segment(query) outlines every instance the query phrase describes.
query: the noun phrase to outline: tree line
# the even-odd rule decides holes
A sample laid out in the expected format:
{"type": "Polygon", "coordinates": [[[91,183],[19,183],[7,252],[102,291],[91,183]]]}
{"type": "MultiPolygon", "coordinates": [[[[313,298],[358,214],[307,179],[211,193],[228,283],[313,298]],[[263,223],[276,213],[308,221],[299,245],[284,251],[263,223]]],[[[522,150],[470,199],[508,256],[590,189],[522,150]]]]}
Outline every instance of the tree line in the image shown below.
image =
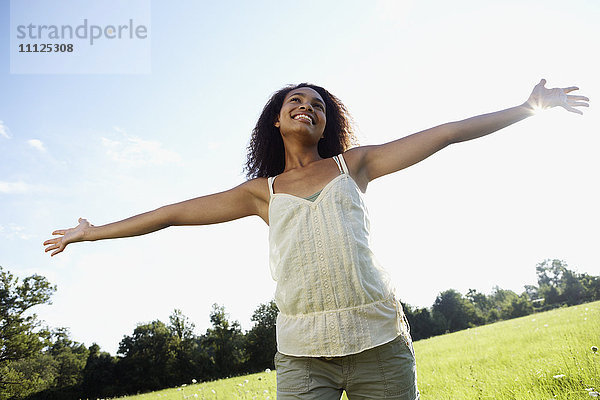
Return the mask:
{"type": "MultiPolygon", "coordinates": [[[[96,343],[88,347],[71,339],[66,328],[51,329],[43,326],[30,309],[39,304],[49,303],[51,296],[56,290],[44,277],[35,274],[21,281],[0,266],[0,399],[61,399],[100,398],[151,391],[193,382],[210,380],[255,372],[274,367],[273,356],[276,351],[275,322],[278,310],[274,302],[259,305],[252,315],[253,327],[244,333],[239,323],[230,319],[223,306],[214,304],[209,315],[211,326],[202,336],[194,333],[194,324],[179,310],[174,310],[167,324],[159,320],[137,325],[132,334],[123,336],[116,357],[102,351],[96,343]]],[[[464,295],[453,289],[441,292],[430,308],[416,308],[403,303],[411,328],[411,335],[416,340],[558,307],[600,300],[600,277],[575,273],[561,260],[546,260],[536,266],[538,286],[528,285],[521,294],[495,287],[490,295],[471,289],[464,295]]]]}
{"type": "Polygon", "coordinates": [[[452,288],[438,294],[431,308],[414,308],[407,304],[403,304],[411,329],[412,339],[417,340],[494,322],[528,315],[534,312],[543,311],[563,306],[570,306],[593,301],[600,300],[600,277],[572,271],[564,261],[547,259],[536,265],[537,285],[526,285],[522,294],[495,286],[491,294],[485,294],[470,288],[465,296],[452,288]]]}

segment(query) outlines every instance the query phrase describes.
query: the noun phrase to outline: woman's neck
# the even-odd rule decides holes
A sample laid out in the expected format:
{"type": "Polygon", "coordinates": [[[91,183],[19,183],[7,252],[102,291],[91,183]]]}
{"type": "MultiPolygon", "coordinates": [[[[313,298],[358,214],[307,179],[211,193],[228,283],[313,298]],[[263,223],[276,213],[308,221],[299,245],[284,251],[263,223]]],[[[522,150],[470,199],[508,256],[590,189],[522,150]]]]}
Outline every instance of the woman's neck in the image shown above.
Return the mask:
{"type": "Polygon", "coordinates": [[[319,154],[316,146],[314,147],[302,148],[288,149],[286,146],[285,155],[285,165],[284,172],[292,169],[304,167],[311,163],[322,159],[319,154]]]}

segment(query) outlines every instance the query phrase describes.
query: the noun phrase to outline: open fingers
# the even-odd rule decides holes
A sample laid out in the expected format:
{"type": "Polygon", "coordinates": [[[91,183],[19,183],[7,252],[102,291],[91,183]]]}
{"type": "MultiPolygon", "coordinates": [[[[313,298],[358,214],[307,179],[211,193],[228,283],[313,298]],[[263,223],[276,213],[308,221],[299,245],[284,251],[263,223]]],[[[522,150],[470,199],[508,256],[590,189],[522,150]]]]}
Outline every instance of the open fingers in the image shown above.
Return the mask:
{"type": "Polygon", "coordinates": [[[57,237],[55,238],[49,239],[44,242],[43,245],[47,245],[54,244],[60,241],[61,239],[61,237],[57,237]]]}
{"type": "Polygon", "coordinates": [[[585,97],[587,96],[573,95],[568,95],[567,98],[569,100],[573,100],[577,101],[581,100],[584,101],[589,102],[589,98],[585,97]]]}
{"type": "Polygon", "coordinates": [[[53,251],[50,256],[52,256],[59,253],[63,251],[66,246],[62,243],[62,237],[59,237],[47,240],[42,245],[47,246],[44,251],[47,252],[53,251]]]}
{"type": "Polygon", "coordinates": [[[579,90],[579,88],[575,86],[571,86],[573,87],[569,87],[562,89],[564,93],[569,93],[576,90],[579,90]]]}
{"type": "MultiPolygon", "coordinates": [[[[43,246],[52,245],[59,243],[62,238],[63,237],[54,237],[56,238],[49,239],[43,242],[43,246]]],[[[52,232],[52,235],[64,235],[66,232],[66,230],[62,229],[64,230],[56,230],[52,232]]],[[[48,251],[48,249],[45,250],[48,251]]]]}
{"type": "Polygon", "coordinates": [[[576,102],[570,101],[567,103],[571,106],[584,107],[589,107],[589,104],[584,102],[576,102]]]}
{"type": "Polygon", "coordinates": [[[45,252],[58,248],[61,246],[60,242],[49,241],[45,241],[47,242],[44,242],[44,245],[49,247],[46,247],[45,252]]]}
{"type": "Polygon", "coordinates": [[[575,95],[568,95],[566,96],[567,100],[567,106],[568,108],[565,107],[568,111],[575,112],[579,114],[584,114],[580,111],[582,110],[577,110],[573,107],[589,107],[589,103],[588,105],[589,100],[590,99],[585,96],[575,95]]]}
{"type": "Polygon", "coordinates": [[[51,245],[58,244],[60,242],[61,238],[52,238],[54,239],[50,239],[44,242],[44,245],[51,245]]]}
{"type": "Polygon", "coordinates": [[[579,110],[567,105],[564,105],[563,108],[564,108],[568,111],[573,112],[578,114],[583,115],[583,112],[580,110],[579,110]]]}
{"type": "Polygon", "coordinates": [[[45,252],[53,251],[51,254],[51,256],[53,256],[63,251],[65,247],[62,243],[56,243],[49,246],[45,249],[45,252]]]}

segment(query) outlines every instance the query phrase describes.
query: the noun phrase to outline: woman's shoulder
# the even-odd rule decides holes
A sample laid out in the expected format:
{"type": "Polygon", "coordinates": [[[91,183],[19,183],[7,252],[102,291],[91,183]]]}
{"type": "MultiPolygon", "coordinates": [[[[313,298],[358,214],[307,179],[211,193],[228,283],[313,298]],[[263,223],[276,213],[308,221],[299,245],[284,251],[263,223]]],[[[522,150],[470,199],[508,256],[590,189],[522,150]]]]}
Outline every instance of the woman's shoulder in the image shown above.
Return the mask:
{"type": "Polygon", "coordinates": [[[376,146],[370,145],[363,145],[359,146],[356,146],[348,149],[342,153],[345,159],[358,159],[362,157],[371,149],[376,146]]]}
{"type": "Polygon", "coordinates": [[[264,177],[258,177],[256,178],[252,178],[241,184],[239,187],[247,191],[255,197],[268,202],[269,197],[268,178],[264,177]]]}
{"type": "Polygon", "coordinates": [[[232,189],[231,191],[236,193],[238,197],[236,197],[239,202],[249,206],[253,214],[260,216],[268,225],[268,207],[270,195],[267,182],[267,178],[254,178],[248,180],[232,189]]]}
{"type": "Polygon", "coordinates": [[[348,169],[351,176],[355,181],[361,190],[365,192],[368,184],[368,180],[364,173],[364,167],[367,154],[370,148],[374,146],[358,146],[347,150],[342,153],[343,157],[348,169]]]}

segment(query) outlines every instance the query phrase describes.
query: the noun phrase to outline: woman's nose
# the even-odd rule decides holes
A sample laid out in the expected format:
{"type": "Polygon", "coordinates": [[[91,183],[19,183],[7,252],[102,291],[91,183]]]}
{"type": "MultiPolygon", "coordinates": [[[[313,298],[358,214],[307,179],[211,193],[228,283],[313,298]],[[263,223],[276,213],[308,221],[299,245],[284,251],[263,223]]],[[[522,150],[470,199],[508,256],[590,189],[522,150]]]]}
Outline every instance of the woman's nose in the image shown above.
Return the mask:
{"type": "Polygon", "coordinates": [[[300,107],[300,109],[304,109],[308,110],[312,112],[313,110],[312,106],[309,104],[301,104],[300,107]]]}

